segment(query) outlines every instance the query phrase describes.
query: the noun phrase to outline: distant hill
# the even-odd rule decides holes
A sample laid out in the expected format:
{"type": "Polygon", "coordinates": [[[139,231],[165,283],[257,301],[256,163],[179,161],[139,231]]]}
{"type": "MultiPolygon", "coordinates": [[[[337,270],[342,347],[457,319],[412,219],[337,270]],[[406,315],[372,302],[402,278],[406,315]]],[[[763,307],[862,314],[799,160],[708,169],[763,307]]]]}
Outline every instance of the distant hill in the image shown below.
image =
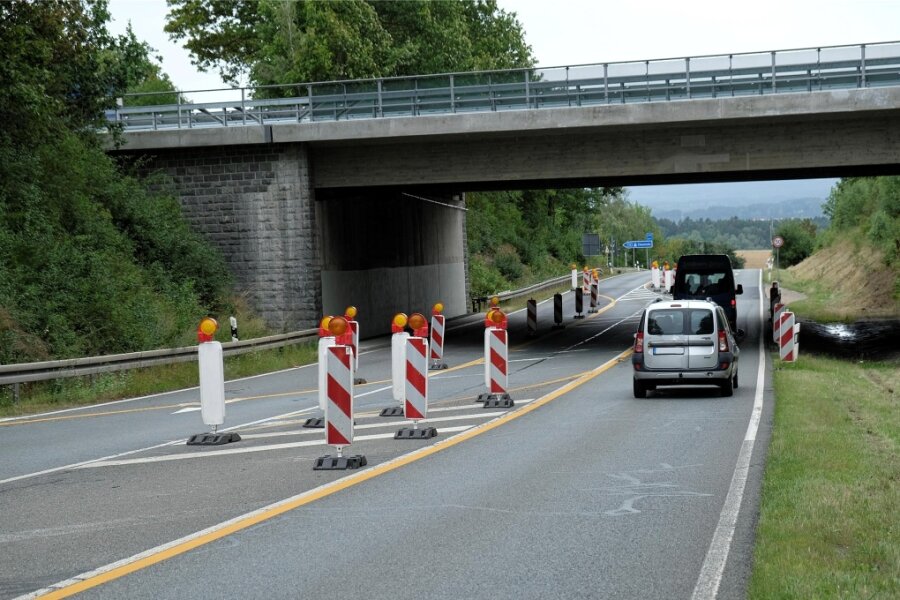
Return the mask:
{"type": "Polygon", "coordinates": [[[688,205],[683,208],[660,207],[656,208],[651,207],[653,217],[678,221],[686,218],[697,219],[702,218],[714,220],[723,220],[735,217],[740,219],[759,220],[794,218],[815,218],[823,216],[822,205],[825,201],[821,198],[811,197],[772,202],[763,202],[741,205],[731,205],[727,206],[715,205],[699,207],[695,204],[688,205]]]}

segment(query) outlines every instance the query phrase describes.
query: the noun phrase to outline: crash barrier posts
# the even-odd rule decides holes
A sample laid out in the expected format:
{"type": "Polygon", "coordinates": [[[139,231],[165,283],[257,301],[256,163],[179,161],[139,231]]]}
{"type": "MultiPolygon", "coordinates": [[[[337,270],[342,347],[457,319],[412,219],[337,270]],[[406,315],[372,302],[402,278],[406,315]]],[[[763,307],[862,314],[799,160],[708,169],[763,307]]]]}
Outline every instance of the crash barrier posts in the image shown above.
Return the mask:
{"type": "MultiPolygon", "coordinates": [[[[352,364],[353,356],[352,348],[348,344],[329,347],[327,351],[327,401],[325,415],[326,444],[336,447],[336,456],[327,455],[317,459],[313,470],[341,470],[358,468],[367,464],[365,457],[360,455],[344,458],[342,450],[352,444],[354,435],[354,389],[352,364]]],[[[337,337],[344,337],[335,331],[337,337]]]]}
{"type": "Polygon", "coordinates": [[[562,328],[563,319],[562,296],[559,292],[553,295],[554,307],[554,324],[553,328],[556,329],[562,328]]]}
{"type": "Polygon", "coordinates": [[[795,339],[798,332],[795,326],[794,314],[789,311],[782,311],[779,321],[780,322],[779,335],[779,354],[782,361],[787,362],[795,362],[797,358],[797,349],[795,339]]]}
{"type": "Polygon", "coordinates": [[[575,295],[575,314],[574,318],[577,319],[584,318],[583,311],[583,294],[581,288],[577,288],[574,293],[575,295]]]}
{"type": "Polygon", "coordinates": [[[431,360],[430,369],[447,369],[446,363],[442,362],[444,346],[445,326],[445,317],[441,313],[443,306],[441,303],[436,303],[432,310],[431,326],[429,339],[430,355],[431,360]]]}
{"type": "Polygon", "coordinates": [[[532,298],[527,301],[527,323],[528,335],[532,337],[537,334],[537,302],[532,298]]]}
{"type": "Polygon", "coordinates": [[[403,428],[395,433],[394,439],[418,439],[435,437],[437,432],[432,426],[420,430],[417,422],[427,418],[428,390],[428,358],[429,350],[426,338],[415,336],[407,339],[406,344],[404,418],[413,421],[413,428],[403,428]]]}
{"type": "Polygon", "coordinates": [[[198,340],[199,382],[200,393],[201,415],[204,424],[212,428],[212,432],[194,435],[186,441],[188,445],[219,445],[241,440],[237,433],[217,434],[217,428],[224,423],[225,413],[224,370],[222,345],[213,339],[219,325],[214,318],[207,317],[201,320],[197,330],[198,340]]]}
{"type": "Polygon", "coordinates": [[[780,302],[775,304],[773,308],[773,341],[777,344],[779,343],[780,335],[780,318],[783,311],[786,310],[786,306],[780,302]]]}

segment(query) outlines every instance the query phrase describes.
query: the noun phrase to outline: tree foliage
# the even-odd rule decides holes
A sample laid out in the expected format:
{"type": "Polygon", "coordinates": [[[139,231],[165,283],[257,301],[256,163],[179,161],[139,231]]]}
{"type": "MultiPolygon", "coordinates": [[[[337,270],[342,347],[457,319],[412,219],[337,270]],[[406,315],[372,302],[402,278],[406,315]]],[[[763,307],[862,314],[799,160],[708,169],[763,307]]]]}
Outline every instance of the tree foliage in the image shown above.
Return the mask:
{"type": "Polygon", "coordinates": [[[896,176],[889,177],[849,178],[840,180],[832,190],[828,200],[823,206],[823,210],[831,220],[832,235],[825,240],[857,230],[883,251],[887,263],[893,265],[900,259],[900,177],[896,176]]]}
{"type": "Polygon", "coordinates": [[[532,50],[524,41],[524,32],[515,15],[497,7],[496,0],[427,1],[386,2],[359,0],[328,2],[308,0],[168,0],[167,31],[173,40],[182,41],[193,57],[194,64],[203,70],[217,69],[224,81],[234,84],[266,85],[523,67],[533,66],[532,50]]]}
{"type": "Polygon", "coordinates": [[[103,149],[96,127],[103,124],[103,111],[112,107],[116,96],[147,79],[152,63],[146,48],[131,35],[112,37],[104,27],[109,15],[104,1],[22,2],[0,2],[0,44],[4,49],[4,60],[0,62],[0,281],[0,362],[86,355],[166,346],[183,339],[198,316],[219,299],[228,277],[222,261],[205,243],[187,229],[175,198],[150,194],[140,182],[124,174],[103,149]]]}

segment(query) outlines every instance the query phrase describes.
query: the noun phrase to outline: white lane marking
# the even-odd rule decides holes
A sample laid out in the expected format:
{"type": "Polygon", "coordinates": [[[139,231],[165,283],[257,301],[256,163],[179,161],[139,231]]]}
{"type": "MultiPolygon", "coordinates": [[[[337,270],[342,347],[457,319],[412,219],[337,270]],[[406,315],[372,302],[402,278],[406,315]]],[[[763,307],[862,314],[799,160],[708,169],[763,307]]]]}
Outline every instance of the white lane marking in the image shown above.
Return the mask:
{"type": "MultiPolygon", "coordinates": [[[[94,462],[105,461],[114,459],[160,448],[185,443],[186,438],[182,438],[155,445],[97,458],[26,474],[0,480],[0,485],[44,475],[67,470],[72,470],[84,467],[94,462]]],[[[299,415],[314,410],[317,406],[307,408],[294,411],[219,430],[222,431],[228,431],[242,427],[254,425],[273,420],[299,415]]]]}
{"type": "MultiPolygon", "coordinates": [[[[84,469],[175,461],[197,458],[204,458],[240,454],[245,454],[313,446],[326,445],[324,439],[277,444],[244,448],[235,448],[195,453],[189,453],[100,462],[95,462],[78,467],[80,469],[84,469]]],[[[389,433],[354,436],[354,443],[364,441],[394,438],[394,432],[389,433]]],[[[471,429],[474,425],[460,426],[441,428],[440,433],[454,433],[471,429]]]]}
{"type": "Polygon", "coordinates": [[[354,394],[354,398],[358,398],[370,395],[391,389],[393,387],[391,386],[386,386],[381,388],[364,393],[360,394],[354,394]]]}
{"type": "Polygon", "coordinates": [[[759,276],[760,304],[759,309],[760,327],[759,362],[753,408],[729,488],[718,523],[692,595],[692,600],[712,600],[716,598],[726,564],[737,522],[750,466],[750,462],[763,407],[764,393],[765,364],[764,337],[766,331],[764,325],[762,272],[760,269],[759,276]]]}
{"type": "Polygon", "coordinates": [[[188,407],[180,409],[179,410],[172,413],[170,414],[179,414],[191,412],[196,412],[201,410],[201,406],[191,406],[193,407],[188,407]]]}
{"type": "MultiPolygon", "coordinates": [[[[278,431],[254,434],[241,434],[241,439],[258,439],[271,438],[285,436],[308,435],[316,434],[322,435],[321,431],[314,429],[303,429],[299,430],[292,430],[278,431]]],[[[499,412],[491,412],[477,413],[448,417],[423,419],[418,422],[421,424],[428,424],[442,422],[464,420],[480,419],[502,415],[505,411],[499,412]]],[[[413,420],[403,420],[399,421],[390,421],[359,425],[354,425],[354,431],[366,429],[371,429],[409,425],[413,424],[413,420]]]]}

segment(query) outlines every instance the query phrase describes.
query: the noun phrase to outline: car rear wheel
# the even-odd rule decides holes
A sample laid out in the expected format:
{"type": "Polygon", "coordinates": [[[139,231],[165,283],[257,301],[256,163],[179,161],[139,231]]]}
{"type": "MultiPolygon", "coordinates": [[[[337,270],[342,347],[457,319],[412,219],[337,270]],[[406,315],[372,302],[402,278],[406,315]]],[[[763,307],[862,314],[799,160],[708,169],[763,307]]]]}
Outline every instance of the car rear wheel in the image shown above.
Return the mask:
{"type": "Polygon", "coordinates": [[[633,382],[633,393],[635,398],[646,398],[647,389],[643,383],[635,379],[633,382]]]}
{"type": "Polygon", "coordinates": [[[725,382],[721,384],[721,397],[730,397],[733,395],[734,383],[732,378],[728,378],[725,382]]]}
{"type": "Polygon", "coordinates": [[[737,370],[735,370],[733,378],[733,388],[738,388],[738,374],[737,370]]]}

